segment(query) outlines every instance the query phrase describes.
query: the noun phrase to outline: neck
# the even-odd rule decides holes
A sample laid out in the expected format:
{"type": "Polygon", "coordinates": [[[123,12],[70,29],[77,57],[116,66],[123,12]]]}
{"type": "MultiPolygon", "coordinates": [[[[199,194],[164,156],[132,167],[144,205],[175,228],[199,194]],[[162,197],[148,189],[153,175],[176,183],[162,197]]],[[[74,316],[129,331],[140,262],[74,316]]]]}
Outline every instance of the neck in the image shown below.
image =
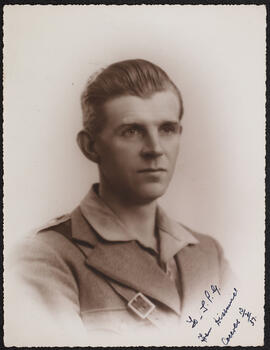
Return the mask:
{"type": "Polygon", "coordinates": [[[144,242],[148,246],[157,250],[157,242],[155,234],[155,225],[156,211],[157,205],[156,200],[149,202],[141,204],[137,203],[133,203],[130,199],[124,198],[115,193],[107,186],[101,182],[99,186],[99,195],[102,199],[112,210],[124,224],[130,234],[131,233],[134,237],[134,239],[138,239],[140,242],[144,242]]]}

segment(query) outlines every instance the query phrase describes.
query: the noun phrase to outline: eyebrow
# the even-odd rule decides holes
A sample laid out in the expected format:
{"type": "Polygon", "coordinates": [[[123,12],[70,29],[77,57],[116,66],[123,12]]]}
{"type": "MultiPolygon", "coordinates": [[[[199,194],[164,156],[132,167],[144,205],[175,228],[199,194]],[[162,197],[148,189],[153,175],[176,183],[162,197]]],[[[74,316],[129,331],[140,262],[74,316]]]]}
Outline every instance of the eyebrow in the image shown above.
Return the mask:
{"type": "Polygon", "coordinates": [[[144,127],[144,125],[137,122],[133,122],[135,123],[124,123],[120,125],[117,129],[119,129],[119,130],[124,128],[131,127],[144,127]]]}
{"type": "MultiPolygon", "coordinates": [[[[118,126],[117,130],[120,130],[124,128],[131,127],[145,128],[147,124],[135,122],[134,123],[130,122],[132,123],[124,123],[118,126]]],[[[179,121],[165,120],[161,122],[160,123],[159,125],[169,124],[172,125],[177,126],[179,125],[179,121]]]]}

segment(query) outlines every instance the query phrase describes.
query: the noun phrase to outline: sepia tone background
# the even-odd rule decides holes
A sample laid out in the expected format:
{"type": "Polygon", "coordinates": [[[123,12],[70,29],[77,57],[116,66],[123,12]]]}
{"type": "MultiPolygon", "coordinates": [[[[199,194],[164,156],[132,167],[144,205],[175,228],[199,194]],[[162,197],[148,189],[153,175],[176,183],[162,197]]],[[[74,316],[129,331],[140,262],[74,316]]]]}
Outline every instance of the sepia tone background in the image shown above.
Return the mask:
{"type": "Polygon", "coordinates": [[[264,189],[265,125],[265,8],[261,6],[101,6],[5,6],[4,11],[4,208],[5,246],[6,252],[19,239],[51,219],[71,211],[80,201],[97,177],[96,166],[88,161],[80,152],[76,142],[76,135],[81,127],[80,95],[88,77],[96,70],[115,61],[133,58],[147,59],[161,66],[178,86],[182,92],[185,108],[180,153],[174,177],[167,193],[160,201],[171,216],[198,232],[210,234],[220,242],[235,273],[251,292],[250,304],[262,318],[264,271],[264,189]]]}

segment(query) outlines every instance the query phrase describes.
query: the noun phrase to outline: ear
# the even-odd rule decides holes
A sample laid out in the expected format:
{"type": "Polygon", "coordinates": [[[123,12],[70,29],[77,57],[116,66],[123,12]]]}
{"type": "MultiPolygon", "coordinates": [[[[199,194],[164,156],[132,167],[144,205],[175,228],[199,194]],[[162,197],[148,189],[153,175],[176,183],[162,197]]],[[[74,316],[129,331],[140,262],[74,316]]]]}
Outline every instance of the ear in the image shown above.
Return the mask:
{"type": "Polygon", "coordinates": [[[82,130],[78,133],[77,138],[77,142],[82,152],[87,158],[96,163],[100,162],[99,161],[99,157],[95,150],[95,142],[91,137],[87,131],[83,130],[82,130]]]}

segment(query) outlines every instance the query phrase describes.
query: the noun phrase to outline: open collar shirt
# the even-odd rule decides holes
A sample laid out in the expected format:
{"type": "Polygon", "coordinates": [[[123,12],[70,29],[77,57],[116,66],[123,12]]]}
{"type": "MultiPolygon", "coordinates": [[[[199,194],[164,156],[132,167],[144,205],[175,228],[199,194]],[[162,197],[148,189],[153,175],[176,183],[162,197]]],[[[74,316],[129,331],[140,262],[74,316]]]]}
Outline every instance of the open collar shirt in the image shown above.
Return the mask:
{"type": "Polygon", "coordinates": [[[94,184],[80,204],[80,208],[83,215],[88,222],[104,240],[112,242],[126,242],[136,240],[140,245],[144,249],[156,257],[157,263],[168,275],[171,280],[175,283],[180,299],[181,297],[181,291],[180,272],[174,257],[181,250],[189,244],[196,244],[199,242],[191,233],[178,223],[167,216],[164,210],[159,206],[157,206],[156,218],[158,246],[159,247],[158,251],[149,246],[145,240],[141,237],[135,236],[129,232],[122,221],[117,216],[104,202],[98,194],[98,184],[94,184]]]}

